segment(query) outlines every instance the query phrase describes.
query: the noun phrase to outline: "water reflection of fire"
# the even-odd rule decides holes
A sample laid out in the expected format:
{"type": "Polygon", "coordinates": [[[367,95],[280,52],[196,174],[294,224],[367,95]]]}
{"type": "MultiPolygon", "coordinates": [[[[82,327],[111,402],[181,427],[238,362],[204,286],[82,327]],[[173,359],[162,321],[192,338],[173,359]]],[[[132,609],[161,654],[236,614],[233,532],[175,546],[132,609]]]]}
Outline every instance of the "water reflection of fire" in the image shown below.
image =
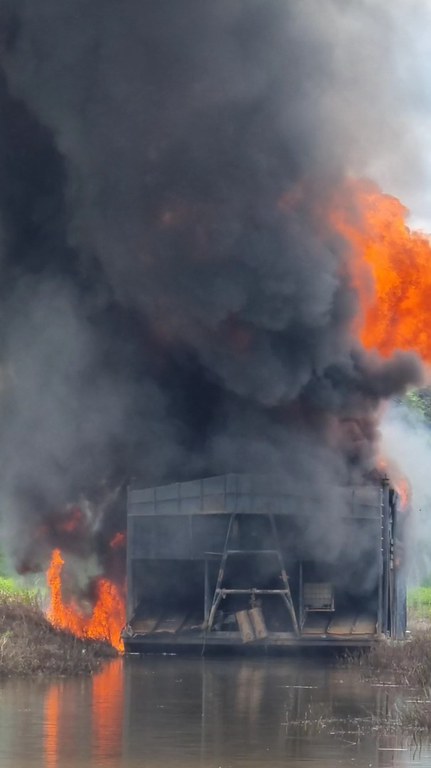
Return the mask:
{"type": "Polygon", "coordinates": [[[91,689],[91,702],[89,712],[84,716],[91,731],[91,736],[82,730],[83,722],[80,718],[80,713],[88,707],[89,701],[86,694],[87,686],[83,688],[70,681],[65,684],[53,683],[45,693],[43,712],[43,732],[44,766],[48,768],[59,768],[63,765],[66,754],[79,739],[84,752],[80,756],[87,765],[84,755],[86,750],[91,748],[91,757],[97,765],[101,761],[103,765],[116,764],[122,750],[124,695],[123,674],[123,660],[117,659],[106,664],[100,673],[94,675],[90,683],[91,689]]]}
{"type": "Polygon", "coordinates": [[[101,673],[94,676],[92,683],[92,699],[93,721],[92,737],[93,743],[93,753],[98,761],[105,763],[110,759],[114,759],[121,754],[122,744],[122,731],[124,699],[124,689],[123,678],[124,672],[122,660],[117,660],[108,664],[101,673]]]}
{"type": "Polygon", "coordinates": [[[58,764],[59,734],[60,701],[61,695],[59,685],[53,685],[46,694],[44,710],[44,755],[46,768],[57,768],[58,764]]]}
{"type": "Polygon", "coordinates": [[[99,577],[95,580],[96,598],[90,613],[86,613],[79,607],[75,601],[65,602],[63,595],[63,587],[62,580],[64,560],[59,549],[55,549],[52,554],[51,561],[47,574],[47,582],[50,593],[50,606],[48,612],[48,618],[55,627],[69,631],[78,637],[104,641],[108,642],[118,650],[123,650],[123,644],[120,635],[125,622],[125,608],[124,595],[117,585],[105,578],[99,577]]]}

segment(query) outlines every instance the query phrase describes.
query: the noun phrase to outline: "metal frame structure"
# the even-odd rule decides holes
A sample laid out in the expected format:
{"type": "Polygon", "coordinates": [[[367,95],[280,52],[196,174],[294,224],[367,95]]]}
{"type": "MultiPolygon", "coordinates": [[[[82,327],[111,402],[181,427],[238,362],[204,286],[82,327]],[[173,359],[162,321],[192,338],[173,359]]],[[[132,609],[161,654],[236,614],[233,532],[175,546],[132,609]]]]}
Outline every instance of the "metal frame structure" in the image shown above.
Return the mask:
{"type": "MultiPolygon", "coordinates": [[[[127,578],[127,625],[123,633],[126,650],[159,650],[176,648],[229,647],[245,644],[264,649],[306,645],[368,645],[380,636],[402,637],[405,627],[405,594],[402,571],[393,563],[396,511],[396,495],[388,483],[330,488],[330,495],[292,493],[288,483],[278,477],[242,475],[225,475],[152,488],[130,487],[128,494],[127,578]],[[295,540],[295,521],[313,520],[315,515],[324,515],[329,497],[335,507],[344,509],[348,523],[368,531],[369,552],[376,575],[374,620],[358,614],[343,619],[338,595],[320,606],[307,606],[304,602],[304,583],[316,581],[314,566],[309,564],[305,553],[299,555],[286,566],[286,542],[295,540]],[[181,615],[181,601],[189,588],[194,589],[196,606],[201,600],[200,617],[181,615]],[[286,622],[280,618],[265,625],[263,614],[277,603],[277,597],[285,607],[286,622]],[[264,521],[265,539],[242,536],[259,520],[264,521]],[[270,563],[271,581],[262,581],[258,562],[270,563]],[[262,625],[248,635],[246,628],[248,618],[260,621],[262,625]],[[173,615],[162,612],[166,594],[173,615]],[[141,618],[140,610],[152,604],[149,617],[141,618]],[[175,616],[177,590],[181,597],[175,616]],[[240,563],[246,563],[243,573],[239,568],[240,563]],[[159,592],[165,580],[165,592],[159,592]]],[[[316,584],[322,586],[327,579],[318,575],[316,584]]]]}
{"type": "MultiPolygon", "coordinates": [[[[272,513],[268,511],[267,515],[273,540],[273,549],[243,550],[232,550],[228,549],[233,526],[238,513],[232,513],[229,521],[223,550],[220,562],[218,575],[208,619],[205,614],[204,625],[206,632],[211,632],[216,614],[220,602],[229,595],[240,594],[249,594],[254,607],[256,595],[278,595],[284,602],[291,619],[296,637],[300,634],[297,618],[290,590],[288,578],[283,559],[282,553],[278,545],[278,536],[276,522],[272,513]],[[266,589],[253,586],[249,588],[224,588],[223,583],[227,559],[237,555],[245,556],[270,555],[277,558],[279,569],[279,577],[283,586],[279,589],[266,589]]],[[[206,553],[211,555],[217,553],[206,553]]]]}

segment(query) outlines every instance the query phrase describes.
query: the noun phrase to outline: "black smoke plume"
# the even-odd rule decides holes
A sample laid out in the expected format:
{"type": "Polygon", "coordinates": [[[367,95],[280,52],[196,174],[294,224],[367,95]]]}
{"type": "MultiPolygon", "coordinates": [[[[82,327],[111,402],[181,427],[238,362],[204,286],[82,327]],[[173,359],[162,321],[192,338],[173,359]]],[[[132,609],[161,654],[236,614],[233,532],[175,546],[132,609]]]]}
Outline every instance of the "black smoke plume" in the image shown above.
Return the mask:
{"type": "Polygon", "coordinates": [[[1,317],[0,480],[2,524],[18,568],[39,568],[54,542],[84,554],[103,547],[121,523],[114,510],[124,510],[122,490],[133,475],[150,484],[226,471],[278,472],[306,485],[361,478],[375,466],[380,402],[420,379],[420,365],[414,357],[401,354],[387,363],[362,350],[351,329],[359,304],[348,272],[349,248],[328,227],[323,231],[316,212],[327,191],[350,174],[365,174],[377,164],[405,157],[414,165],[411,137],[401,116],[403,96],[393,74],[401,21],[386,2],[251,0],[15,0],[1,2],[0,159],[1,317]],[[307,190],[298,208],[281,204],[300,187],[307,190]],[[66,536],[75,504],[80,510],[75,536],[66,536]]]}

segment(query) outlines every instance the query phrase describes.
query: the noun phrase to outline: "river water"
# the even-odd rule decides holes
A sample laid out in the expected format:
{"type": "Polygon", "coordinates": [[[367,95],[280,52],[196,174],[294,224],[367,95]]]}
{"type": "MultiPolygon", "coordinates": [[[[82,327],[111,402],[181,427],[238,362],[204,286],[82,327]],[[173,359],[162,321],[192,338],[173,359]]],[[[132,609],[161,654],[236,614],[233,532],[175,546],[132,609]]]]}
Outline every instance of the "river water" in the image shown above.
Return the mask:
{"type": "Polygon", "coordinates": [[[340,669],[327,661],[307,658],[247,659],[237,658],[195,659],[166,656],[114,660],[92,678],[65,680],[5,680],[0,685],[0,768],[115,768],[242,768],[246,766],[253,768],[336,768],[405,767],[431,768],[431,747],[410,747],[400,734],[381,736],[372,726],[373,718],[381,716],[406,694],[394,688],[362,682],[356,671],[340,669]]]}

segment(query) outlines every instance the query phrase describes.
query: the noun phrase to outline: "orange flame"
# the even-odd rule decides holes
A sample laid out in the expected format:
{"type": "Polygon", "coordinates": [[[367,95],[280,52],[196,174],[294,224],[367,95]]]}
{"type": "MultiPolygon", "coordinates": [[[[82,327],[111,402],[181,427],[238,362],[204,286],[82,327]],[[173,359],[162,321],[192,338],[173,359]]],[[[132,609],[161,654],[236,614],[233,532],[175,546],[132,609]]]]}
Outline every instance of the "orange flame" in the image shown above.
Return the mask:
{"type": "Polygon", "coordinates": [[[391,483],[399,498],[398,507],[402,512],[409,512],[410,504],[412,494],[412,490],[408,479],[400,473],[399,467],[393,462],[386,459],[382,456],[379,456],[376,461],[376,468],[382,476],[390,477],[391,483]]]}
{"type": "Polygon", "coordinates": [[[126,543],[126,536],[124,532],[117,532],[114,536],[110,542],[110,547],[115,550],[115,549],[119,549],[124,547],[126,543]]]}
{"type": "Polygon", "coordinates": [[[395,489],[398,494],[400,501],[400,509],[404,512],[408,511],[409,506],[411,497],[411,490],[409,482],[406,478],[399,478],[395,484],[395,489]]]}
{"type": "Polygon", "coordinates": [[[81,509],[77,506],[73,506],[68,510],[68,514],[64,519],[58,520],[56,526],[58,531],[65,533],[71,534],[77,532],[84,527],[85,523],[84,517],[81,509]]]}
{"type": "Polygon", "coordinates": [[[431,239],[424,234],[410,229],[406,222],[408,211],[395,197],[382,193],[374,183],[363,181],[351,181],[335,196],[334,205],[330,218],[336,229],[349,243],[353,257],[352,270],[354,280],[359,292],[362,314],[362,325],[358,332],[365,347],[377,349],[384,357],[390,356],[395,350],[414,350],[427,362],[431,362],[431,335],[429,331],[431,324],[431,239]]]}
{"type": "Polygon", "coordinates": [[[119,651],[123,651],[123,643],[120,637],[121,631],[125,623],[125,608],[123,596],[117,586],[105,578],[99,578],[97,582],[97,599],[90,615],[83,613],[75,603],[65,603],[63,599],[62,582],[62,574],[64,563],[60,550],[55,549],[52,554],[51,562],[47,574],[47,582],[50,593],[50,606],[48,612],[48,618],[55,627],[69,631],[78,637],[104,641],[108,642],[119,651]]]}

